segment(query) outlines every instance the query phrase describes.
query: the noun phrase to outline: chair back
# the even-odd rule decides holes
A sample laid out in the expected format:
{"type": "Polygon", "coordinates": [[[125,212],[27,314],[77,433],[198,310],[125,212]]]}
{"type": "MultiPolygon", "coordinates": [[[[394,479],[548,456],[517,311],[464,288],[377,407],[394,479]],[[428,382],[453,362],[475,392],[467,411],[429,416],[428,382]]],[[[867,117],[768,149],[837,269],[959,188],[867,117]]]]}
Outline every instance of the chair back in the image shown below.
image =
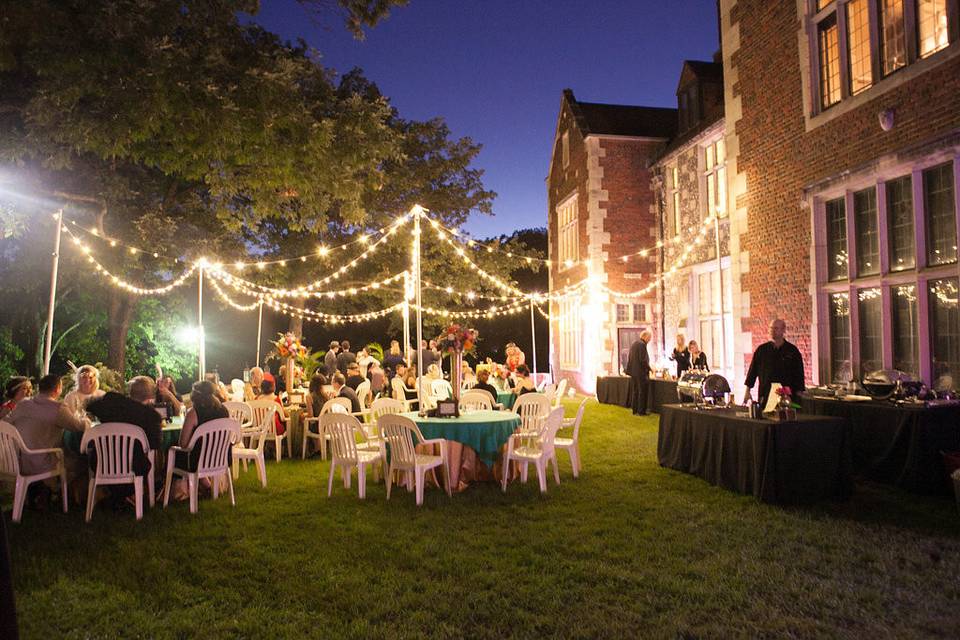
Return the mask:
{"type": "Polygon", "coordinates": [[[88,445],[92,443],[97,457],[96,474],[97,479],[112,480],[133,479],[134,475],[133,467],[134,445],[139,442],[144,453],[148,453],[150,449],[145,433],[139,426],[117,422],[101,424],[86,430],[81,441],[80,452],[86,452],[88,445]]]}
{"type": "Polygon", "coordinates": [[[552,384],[545,385],[542,390],[538,391],[541,393],[547,398],[551,405],[553,405],[555,400],[556,394],[556,385],[551,383],[552,384]]]}
{"type": "Polygon", "coordinates": [[[394,399],[401,401],[406,400],[405,389],[405,385],[402,379],[398,376],[394,376],[391,380],[391,388],[394,399]]]}
{"type": "Polygon", "coordinates": [[[468,391],[463,392],[460,399],[460,406],[461,410],[492,410],[494,405],[489,392],[481,389],[473,389],[468,391]]]}
{"type": "Polygon", "coordinates": [[[264,399],[257,399],[248,403],[253,413],[253,424],[262,428],[266,428],[269,434],[275,431],[276,422],[274,419],[274,414],[277,410],[279,406],[273,398],[266,398],[264,399]]]}
{"type": "Polygon", "coordinates": [[[545,421],[541,437],[539,441],[539,446],[545,455],[550,455],[554,450],[555,437],[563,422],[564,413],[562,408],[556,408],[551,410],[545,421]]]}
{"type": "Polygon", "coordinates": [[[228,412],[229,417],[235,420],[242,425],[245,424],[256,424],[253,419],[254,415],[250,405],[242,401],[228,401],[223,403],[228,412]]]}
{"type": "Polygon", "coordinates": [[[359,384],[356,390],[362,412],[367,410],[367,400],[371,392],[371,383],[369,380],[365,380],[359,384]]]}
{"type": "Polygon", "coordinates": [[[521,417],[521,430],[528,432],[535,432],[541,429],[544,421],[550,411],[550,401],[545,395],[534,392],[519,395],[513,407],[513,411],[521,417]]]}
{"type": "Polygon", "coordinates": [[[0,476],[10,476],[15,477],[20,475],[19,462],[19,452],[26,447],[19,433],[13,425],[4,421],[0,421],[0,476]]]}
{"type": "Polygon", "coordinates": [[[585,411],[585,406],[587,402],[587,398],[584,398],[581,402],[578,408],[575,418],[573,426],[573,439],[575,442],[578,441],[580,428],[583,418],[585,411]]]}
{"type": "Polygon", "coordinates": [[[187,448],[192,450],[199,444],[201,448],[198,463],[197,472],[201,476],[227,470],[231,462],[230,445],[240,439],[240,424],[232,418],[220,418],[205,422],[197,427],[192,436],[187,448]]]}
{"type": "Polygon", "coordinates": [[[391,398],[379,398],[374,400],[370,408],[371,423],[375,424],[382,416],[387,415],[403,413],[406,405],[401,401],[391,398]]]}
{"type": "Polygon", "coordinates": [[[341,460],[355,463],[358,459],[356,437],[357,432],[363,433],[361,425],[355,416],[345,413],[330,412],[320,415],[319,422],[320,433],[329,435],[331,440],[333,461],[341,460]]]}
{"type": "Polygon", "coordinates": [[[389,447],[391,466],[396,467],[404,467],[415,466],[416,460],[415,441],[420,443],[424,439],[418,427],[410,418],[400,415],[386,414],[378,422],[378,427],[381,431],[385,444],[389,447]]]}
{"type": "Polygon", "coordinates": [[[335,397],[326,401],[320,411],[320,415],[335,413],[347,414],[351,413],[352,403],[350,399],[342,397],[335,397]]]}
{"type": "Polygon", "coordinates": [[[566,379],[562,379],[557,385],[555,394],[554,403],[554,407],[560,406],[560,403],[565,394],[567,389],[568,383],[566,379]]]}
{"type": "Polygon", "coordinates": [[[451,398],[453,394],[451,383],[445,380],[439,379],[431,382],[430,393],[434,400],[445,400],[451,398]]]}
{"type": "Polygon", "coordinates": [[[231,380],[231,400],[237,402],[242,402],[244,399],[244,381],[235,378],[231,380]]]}

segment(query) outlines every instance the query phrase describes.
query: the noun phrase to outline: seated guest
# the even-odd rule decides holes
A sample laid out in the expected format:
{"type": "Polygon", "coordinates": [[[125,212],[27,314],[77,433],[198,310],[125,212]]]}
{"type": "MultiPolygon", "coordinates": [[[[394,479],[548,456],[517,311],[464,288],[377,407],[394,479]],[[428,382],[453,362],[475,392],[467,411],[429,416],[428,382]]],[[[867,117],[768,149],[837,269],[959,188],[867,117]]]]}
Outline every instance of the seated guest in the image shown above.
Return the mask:
{"type": "Polygon", "coordinates": [[[244,390],[244,401],[248,402],[257,398],[260,393],[261,384],[264,378],[264,371],[259,367],[257,366],[250,369],[249,376],[249,382],[245,383],[244,390]]]}
{"type": "Polygon", "coordinates": [[[275,417],[275,427],[277,435],[284,435],[286,424],[288,417],[285,411],[280,398],[275,392],[275,383],[271,380],[264,378],[261,384],[261,390],[260,399],[270,399],[276,402],[278,408],[274,415],[275,417]]]}
{"type": "Polygon", "coordinates": [[[536,392],[536,388],[531,377],[529,368],[524,364],[517,365],[516,372],[517,376],[514,386],[514,392],[519,396],[525,394],[525,393],[536,392]]]}
{"type": "Polygon", "coordinates": [[[705,353],[699,350],[698,343],[694,340],[690,340],[688,347],[690,366],[693,369],[701,369],[709,372],[709,369],[705,353]]]}
{"type": "Polygon", "coordinates": [[[347,373],[345,378],[345,382],[347,386],[356,391],[359,385],[365,381],[365,379],[360,372],[360,367],[358,363],[354,362],[349,364],[347,368],[347,373]]]}
{"type": "Polygon", "coordinates": [[[67,394],[63,401],[65,406],[71,411],[75,413],[79,413],[84,410],[88,402],[99,398],[104,395],[104,391],[99,388],[99,371],[94,365],[83,365],[76,371],[76,387],[67,394]]]}
{"type": "Polygon", "coordinates": [[[222,402],[226,402],[229,397],[229,391],[223,383],[219,379],[217,372],[210,372],[205,374],[204,379],[210,382],[214,385],[217,398],[222,402]]]}
{"type": "Polygon", "coordinates": [[[317,373],[311,378],[305,400],[308,417],[318,417],[323,406],[329,398],[327,393],[324,392],[324,387],[328,386],[327,377],[320,373],[317,373]]]}
{"type": "MultiPolygon", "coordinates": [[[[128,382],[128,396],[113,392],[108,392],[102,397],[87,404],[87,412],[93,415],[102,423],[117,422],[130,424],[140,427],[145,434],[150,449],[159,449],[162,444],[162,419],[153,406],[156,395],[156,384],[150,376],[137,376],[128,382]]],[[[145,476],[151,472],[151,465],[146,453],[137,442],[134,446],[133,469],[138,476],[145,476]]],[[[109,487],[116,508],[124,498],[134,492],[131,485],[116,485],[109,487]]],[[[96,468],[96,457],[91,448],[86,452],[92,469],[96,468]]]]}
{"type": "MultiPolygon", "coordinates": [[[[77,418],[76,414],[58,401],[62,388],[60,377],[49,373],[38,381],[38,394],[32,398],[25,398],[11,411],[6,420],[14,426],[20,434],[26,446],[31,449],[49,449],[62,447],[64,430],[82,432],[88,424],[77,418]]],[[[20,461],[21,474],[30,475],[42,473],[56,467],[57,459],[53,453],[22,455],[20,461]]],[[[50,489],[41,483],[32,483],[29,488],[29,503],[43,506],[49,501],[50,489]]],[[[71,455],[65,458],[65,465],[68,470],[75,471],[77,466],[77,458],[71,455]]],[[[48,480],[56,484],[57,478],[48,480]]]]}
{"type": "Polygon", "coordinates": [[[402,399],[409,400],[417,400],[417,393],[415,389],[415,378],[411,370],[403,362],[397,365],[396,375],[403,383],[405,387],[404,393],[405,397],[402,399]]]}
{"type": "Polygon", "coordinates": [[[155,407],[166,407],[167,417],[171,417],[180,415],[182,408],[182,399],[176,392],[173,380],[170,376],[164,376],[158,381],[155,402],[155,407]]]}
{"type": "Polygon", "coordinates": [[[386,378],[384,371],[378,362],[374,361],[368,369],[367,378],[371,384],[371,393],[375,396],[383,390],[386,378]]]}
{"type": "MultiPolygon", "coordinates": [[[[180,447],[187,447],[197,427],[211,420],[229,417],[229,412],[216,396],[216,388],[210,381],[204,380],[194,383],[190,397],[192,405],[190,410],[186,414],[178,443],[180,447]]],[[[199,462],[200,448],[198,444],[190,454],[188,460],[186,452],[177,452],[176,466],[180,468],[195,471],[199,462]]]]}
{"type": "Polygon", "coordinates": [[[0,408],[0,419],[4,419],[17,405],[21,401],[29,397],[32,393],[32,383],[28,378],[21,376],[14,376],[8,380],[4,390],[4,401],[0,408]]]}
{"type": "Polygon", "coordinates": [[[477,382],[473,388],[483,390],[489,392],[496,403],[498,396],[498,390],[488,382],[490,375],[489,369],[481,369],[477,374],[477,382]]]}
{"type": "Polygon", "coordinates": [[[348,398],[351,403],[351,412],[361,412],[360,402],[355,390],[346,385],[344,376],[338,372],[332,378],[332,383],[334,391],[337,397],[341,397],[348,398]]]}

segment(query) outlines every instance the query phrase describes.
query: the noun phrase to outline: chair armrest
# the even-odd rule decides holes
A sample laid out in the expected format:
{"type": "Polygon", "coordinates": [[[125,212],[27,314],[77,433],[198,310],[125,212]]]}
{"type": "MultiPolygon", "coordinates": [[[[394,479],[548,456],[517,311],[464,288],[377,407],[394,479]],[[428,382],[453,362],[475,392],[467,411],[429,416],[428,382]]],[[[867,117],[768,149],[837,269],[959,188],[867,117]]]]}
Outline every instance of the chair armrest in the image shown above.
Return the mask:
{"type": "Polygon", "coordinates": [[[63,454],[63,450],[60,448],[26,449],[28,448],[24,448],[21,453],[28,454],[53,454],[58,456],[62,458],[63,454]]]}
{"type": "Polygon", "coordinates": [[[178,446],[179,445],[174,445],[170,447],[169,447],[168,451],[176,451],[187,452],[191,451],[191,449],[178,446]]]}
{"type": "Polygon", "coordinates": [[[421,445],[440,445],[442,446],[446,444],[446,439],[440,438],[435,438],[433,439],[425,439],[416,444],[421,445]]]}

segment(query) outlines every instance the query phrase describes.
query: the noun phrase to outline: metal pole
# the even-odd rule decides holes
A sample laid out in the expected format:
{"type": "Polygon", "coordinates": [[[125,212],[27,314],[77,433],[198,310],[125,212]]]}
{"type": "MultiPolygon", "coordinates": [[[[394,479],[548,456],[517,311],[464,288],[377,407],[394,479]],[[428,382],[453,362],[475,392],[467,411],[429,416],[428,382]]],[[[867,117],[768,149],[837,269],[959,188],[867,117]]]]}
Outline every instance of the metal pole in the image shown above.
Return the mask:
{"type": "Polygon", "coordinates": [[[720,233],[719,218],[718,212],[714,212],[715,241],[716,259],[719,280],[720,300],[721,347],[721,370],[725,370],[727,361],[726,346],[725,314],[724,303],[724,289],[722,265],[721,254],[720,233]]]}
{"type": "Polygon", "coordinates": [[[417,385],[418,405],[421,416],[425,414],[424,398],[422,392],[422,385],[423,369],[422,354],[420,350],[422,342],[422,293],[421,270],[421,223],[422,208],[418,205],[414,205],[414,254],[416,319],[417,325],[416,329],[417,369],[418,374],[417,385]]]}
{"type": "Polygon", "coordinates": [[[202,309],[203,305],[203,266],[198,267],[198,320],[199,342],[199,374],[198,379],[203,380],[205,376],[205,340],[202,309]]]}
{"type": "Polygon", "coordinates": [[[402,311],[403,315],[403,337],[404,349],[403,347],[404,358],[407,365],[411,362],[410,329],[410,308],[409,304],[410,288],[410,274],[407,270],[404,274],[404,299],[402,311]]]}
{"type": "Polygon", "coordinates": [[[261,346],[262,338],[262,325],[263,305],[263,301],[261,300],[258,306],[259,310],[258,315],[257,336],[256,357],[255,366],[259,367],[260,363],[261,346]]]}
{"type": "Polygon", "coordinates": [[[532,346],[533,370],[535,384],[536,384],[537,374],[537,363],[536,340],[535,320],[534,311],[534,302],[532,296],[530,299],[530,316],[531,324],[532,346]]]}
{"type": "Polygon", "coordinates": [[[43,376],[49,374],[52,347],[53,327],[58,273],[62,226],[62,208],[54,216],[56,223],[56,228],[54,248],[52,256],[52,264],[49,301],[47,320],[44,345],[44,355],[42,371],[43,376]]]}

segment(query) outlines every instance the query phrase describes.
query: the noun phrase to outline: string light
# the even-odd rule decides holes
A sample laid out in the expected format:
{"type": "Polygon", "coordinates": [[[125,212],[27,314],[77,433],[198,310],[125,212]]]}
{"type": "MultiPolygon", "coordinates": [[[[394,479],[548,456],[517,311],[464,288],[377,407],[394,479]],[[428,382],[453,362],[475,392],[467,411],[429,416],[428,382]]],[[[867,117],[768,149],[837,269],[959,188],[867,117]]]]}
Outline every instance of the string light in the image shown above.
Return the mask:
{"type": "Polygon", "coordinates": [[[257,308],[261,304],[261,300],[257,300],[247,305],[243,305],[234,301],[226,293],[220,286],[216,279],[210,278],[209,281],[221,300],[223,301],[233,308],[239,311],[249,311],[257,308]]]}
{"type": "Polygon", "coordinates": [[[240,293],[261,298],[269,297],[276,298],[288,298],[292,297],[305,298],[309,297],[322,298],[331,298],[351,296],[370,291],[380,289],[404,278],[406,271],[397,273],[375,282],[359,286],[352,286],[337,290],[319,290],[311,289],[309,285],[303,286],[293,289],[272,288],[239,278],[215,266],[210,266],[206,272],[212,277],[220,280],[240,293]]]}

